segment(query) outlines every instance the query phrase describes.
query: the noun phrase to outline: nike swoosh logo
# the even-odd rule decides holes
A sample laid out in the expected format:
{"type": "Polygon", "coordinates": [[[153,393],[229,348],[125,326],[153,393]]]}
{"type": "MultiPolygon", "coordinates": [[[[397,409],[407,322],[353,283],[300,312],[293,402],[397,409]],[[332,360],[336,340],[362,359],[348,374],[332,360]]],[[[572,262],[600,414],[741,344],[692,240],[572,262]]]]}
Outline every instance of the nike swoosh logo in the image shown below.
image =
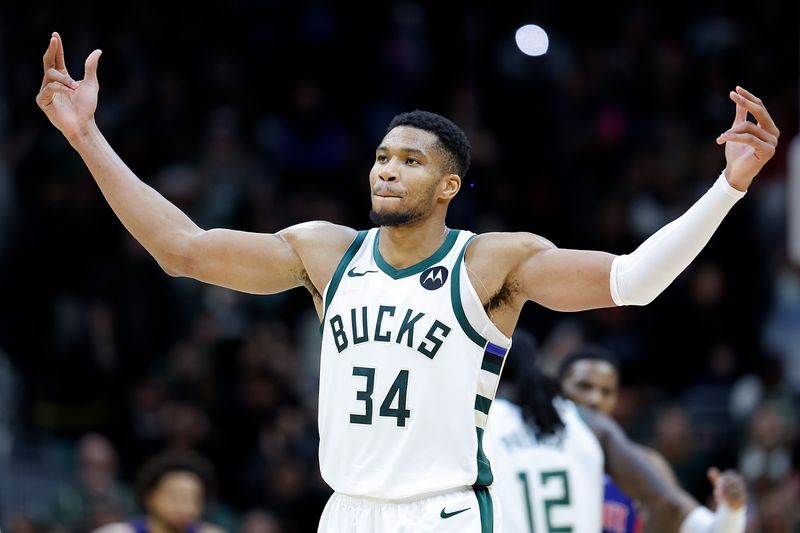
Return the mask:
{"type": "Polygon", "coordinates": [[[440,513],[440,516],[442,519],[446,519],[454,516],[464,512],[470,509],[472,508],[467,508],[459,510],[454,512],[448,513],[445,510],[445,508],[443,508],[440,513]]]}
{"type": "Polygon", "coordinates": [[[355,272],[355,267],[352,267],[347,273],[348,277],[360,277],[365,275],[369,273],[376,273],[379,271],[373,270],[369,270],[362,272],[359,273],[355,272]]]}

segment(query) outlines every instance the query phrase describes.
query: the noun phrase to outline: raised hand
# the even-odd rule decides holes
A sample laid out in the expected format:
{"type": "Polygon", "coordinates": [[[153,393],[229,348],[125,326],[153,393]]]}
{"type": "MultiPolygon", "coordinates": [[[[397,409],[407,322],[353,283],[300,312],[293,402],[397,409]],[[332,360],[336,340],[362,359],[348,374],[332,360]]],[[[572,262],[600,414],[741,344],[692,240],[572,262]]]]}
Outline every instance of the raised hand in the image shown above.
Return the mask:
{"type": "Polygon", "coordinates": [[[707,474],[710,481],[714,486],[714,497],[717,504],[724,503],[734,511],[744,506],[747,502],[747,492],[745,482],[739,473],[733,470],[727,470],[721,474],[718,468],[713,467],[708,470],[707,474]]]}
{"type": "Polygon", "coordinates": [[[734,188],[746,191],[753,179],[770,158],[774,155],[780,133],[761,100],[743,88],[737,86],[735,91],[731,91],[729,95],[736,105],[735,118],[731,127],[717,138],[717,144],[725,144],[725,152],[727,164],[725,174],[728,181],[734,188]],[[748,112],[756,119],[757,123],[753,123],[747,120],[748,112]]]}
{"type": "Polygon", "coordinates": [[[96,49],[86,58],[84,78],[76,82],[69,74],[65,65],[63,44],[58,33],[54,32],[51,37],[49,45],[43,57],[44,75],[41,87],[36,99],[37,103],[53,124],[69,139],[85,130],[93,121],[99,88],[97,77],[97,67],[101,51],[96,49]]]}

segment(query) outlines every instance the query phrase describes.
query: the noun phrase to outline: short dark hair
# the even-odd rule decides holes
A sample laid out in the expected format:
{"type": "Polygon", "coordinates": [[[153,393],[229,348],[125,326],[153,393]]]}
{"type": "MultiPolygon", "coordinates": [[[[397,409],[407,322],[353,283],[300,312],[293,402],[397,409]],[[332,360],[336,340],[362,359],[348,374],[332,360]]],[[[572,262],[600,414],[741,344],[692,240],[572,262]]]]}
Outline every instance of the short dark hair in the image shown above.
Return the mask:
{"type": "Polygon", "coordinates": [[[597,345],[585,345],[565,357],[559,365],[558,376],[559,381],[562,381],[572,368],[575,363],[582,360],[604,361],[612,366],[617,374],[620,375],[620,364],[618,359],[614,353],[607,349],[597,345]]]}
{"type": "Polygon", "coordinates": [[[464,132],[452,121],[438,114],[422,110],[413,110],[415,111],[401,113],[395,116],[390,123],[386,131],[387,133],[396,127],[407,126],[427,131],[437,136],[439,147],[444,151],[447,158],[447,171],[458,175],[463,178],[469,169],[471,156],[471,149],[469,141],[464,132]]]}
{"type": "Polygon", "coordinates": [[[207,503],[213,498],[216,486],[213,466],[204,456],[189,450],[170,450],[160,453],[147,460],[141,468],[136,479],[136,495],[140,503],[144,507],[146,498],[158,485],[167,474],[179,472],[187,472],[195,474],[201,480],[204,487],[204,499],[207,503]]]}

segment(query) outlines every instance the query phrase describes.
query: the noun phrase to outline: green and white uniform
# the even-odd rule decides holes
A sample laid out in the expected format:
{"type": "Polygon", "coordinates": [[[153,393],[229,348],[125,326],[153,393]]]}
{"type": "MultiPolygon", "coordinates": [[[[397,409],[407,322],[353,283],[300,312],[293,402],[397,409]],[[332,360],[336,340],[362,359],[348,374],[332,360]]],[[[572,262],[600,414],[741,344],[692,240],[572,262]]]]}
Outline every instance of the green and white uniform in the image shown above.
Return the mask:
{"type": "Polygon", "coordinates": [[[564,423],[564,429],[560,434],[539,440],[524,419],[520,407],[503,399],[498,399],[494,402],[492,418],[486,433],[486,448],[492,454],[495,476],[494,493],[503,505],[504,533],[599,533],[602,529],[603,488],[604,484],[604,461],[602,449],[594,434],[581,417],[575,404],[557,397],[554,403],[564,423]]]}
{"type": "MultiPolygon", "coordinates": [[[[483,433],[510,342],[489,320],[469,280],[464,263],[464,253],[473,233],[449,229],[443,244],[431,257],[413,266],[395,270],[379,254],[379,228],[360,232],[341,260],[324,294],[319,407],[320,465],[323,478],[340,495],[352,497],[404,503],[467,489],[475,493],[470,510],[441,520],[445,531],[491,531],[493,508],[487,488],[494,478],[482,446],[483,433]]],[[[327,507],[320,530],[357,531],[344,525],[325,523],[335,513],[327,507]]],[[[397,524],[385,523],[373,531],[407,531],[397,524]]]]}

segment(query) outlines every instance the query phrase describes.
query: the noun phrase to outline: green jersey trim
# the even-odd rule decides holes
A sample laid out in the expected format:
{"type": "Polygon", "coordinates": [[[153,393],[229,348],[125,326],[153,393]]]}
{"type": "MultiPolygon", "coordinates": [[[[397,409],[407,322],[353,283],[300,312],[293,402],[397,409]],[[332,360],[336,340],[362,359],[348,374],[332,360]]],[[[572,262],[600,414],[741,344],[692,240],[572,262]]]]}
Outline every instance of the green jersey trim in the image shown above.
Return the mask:
{"type": "Polygon", "coordinates": [[[493,504],[490,491],[485,487],[476,487],[473,488],[478,504],[478,507],[480,515],[481,533],[493,533],[493,504]]]}
{"type": "Polygon", "coordinates": [[[325,298],[323,313],[323,317],[320,326],[320,334],[324,329],[325,319],[329,306],[345,272],[347,266],[353,258],[361,246],[369,231],[363,230],[358,232],[357,236],[345,252],[336,269],[328,287],[325,298]]]}
{"type": "Polygon", "coordinates": [[[473,235],[467,240],[459,254],[453,268],[451,286],[451,300],[454,313],[461,327],[467,336],[481,348],[485,348],[488,341],[475,330],[469,322],[465,314],[461,298],[460,281],[461,267],[467,246],[475,236],[473,235]]]}
{"type": "Polygon", "coordinates": [[[478,448],[477,453],[477,465],[478,469],[476,481],[474,485],[486,487],[492,484],[493,480],[493,476],[490,463],[483,450],[483,441],[484,429],[476,426],[478,448]]]}
{"type": "Polygon", "coordinates": [[[385,261],[382,257],[379,250],[380,234],[379,229],[374,240],[373,255],[375,262],[381,270],[395,280],[404,278],[421,272],[442,260],[452,249],[458,237],[460,230],[449,229],[446,237],[443,243],[435,253],[426,259],[412,266],[400,269],[396,269],[385,261]]]}

